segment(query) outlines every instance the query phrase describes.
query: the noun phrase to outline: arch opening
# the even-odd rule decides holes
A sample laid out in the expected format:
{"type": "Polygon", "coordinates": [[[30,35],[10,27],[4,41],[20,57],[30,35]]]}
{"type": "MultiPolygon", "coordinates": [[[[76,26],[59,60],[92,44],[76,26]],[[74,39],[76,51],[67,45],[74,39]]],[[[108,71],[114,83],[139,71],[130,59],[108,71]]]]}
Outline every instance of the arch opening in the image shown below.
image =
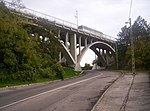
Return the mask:
{"type": "Polygon", "coordinates": [[[77,61],[79,65],[83,57],[90,48],[97,56],[101,61],[101,63],[104,65],[102,66],[107,66],[107,61],[109,60],[104,59],[105,57],[103,55],[104,52],[105,56],[107,56],[107,52],[109,56],[110,54],[113,55],[114,59],[115,57],[115,51],[109,44],[99,41],[95,42],[90,44],[86,47],[82,49],[82,53],[79,55],[78,56],[78,61],[77,61]]]}

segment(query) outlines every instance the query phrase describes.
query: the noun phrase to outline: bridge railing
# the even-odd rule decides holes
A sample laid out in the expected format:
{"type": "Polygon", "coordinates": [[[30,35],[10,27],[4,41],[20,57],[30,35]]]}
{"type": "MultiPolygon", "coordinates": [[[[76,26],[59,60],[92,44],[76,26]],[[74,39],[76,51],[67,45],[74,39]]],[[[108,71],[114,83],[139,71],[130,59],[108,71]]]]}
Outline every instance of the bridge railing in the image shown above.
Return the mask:
{"type": "MultiPolygon", "coordinates": [[[[8,8],[15,11],[19,12],[24,16],[28,18],[35,19],[40,19],[53,23],[58,25],[67,27],[72,28],[78,30],[78,28],[77,24],[72,23],[58,18],[54,17],[50,15],[39,12],[25,7],[17,4],[5,1],[3,1],[8,8]]],[[[82,32],[85,32],[91,35],[93,35],[97,37],[103,39],[101,40],[106,40],[112,42],[116,41],[115,40],[113,37],[103,34],[99,34],[87,31],[82,30],[82,32]]]]}
{"type": "Polygon", "coordinates": [[[5,1],[4,2],[5,4],[9,9],[14,10],[23,14],[27,16],[26,17],[34,18],[35,19],[41,18],[46,20],[50,22],[55,22],[53,23],[59,24],[63,26],[65,26],[77,29],[77,25],[73,23],[67,21],[54,17],[47,14],[42,13],[28,8],[21,6],[17,5],[17,4],[5,1]]]}

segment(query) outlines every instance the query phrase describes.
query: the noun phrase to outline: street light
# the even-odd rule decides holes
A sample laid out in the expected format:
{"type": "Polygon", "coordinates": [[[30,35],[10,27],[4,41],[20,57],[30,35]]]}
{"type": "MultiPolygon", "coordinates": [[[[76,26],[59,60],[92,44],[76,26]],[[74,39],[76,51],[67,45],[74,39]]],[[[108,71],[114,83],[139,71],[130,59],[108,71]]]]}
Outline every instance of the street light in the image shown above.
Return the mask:
{"type": "Polygon", "coordinates": [[[116,37],[116,44],[115,42],[116,48],[116,64],[117,70],[119,68],[118,65],[118,39],[116,37]]]}
{"type": "Polygon", "coordinates": [[[76,13],[75,17],[77,21],[77,29],[78,27],[78,11],[76,11],[76,13]]]}
{"type": "Polygon", "coordinates": [[[135,74],[135,62],[134,49],[133,37],[132,28],[131,19],[130,17],[128,22],[125,22],[126,24],[129,23],[130,27],[130,32],[131,46],[131,53],[132,67],[132,73],[135,74]]]}
{"type": "Polygon", "coordinates": [[[131,17],[130,18],[132,7],[132,0],[131,0],[130,4],[129,17],[129,21],[125,23],[129,23],[130,27],[130,32],[131,46],[131,52],[132,66],[132,73],[135,74],[135,63],[134,50],[133,36],[132,30],[131,17]]]}
{"type": "Polygon", "coordinates": [[[132,65],[132,73],[135,74],[135,60],[134,51],[134,47],[133,38],[132,31],[131,18],[129,18],[130,29],[130,33],[131,45],[131,51],[132,65]]]}

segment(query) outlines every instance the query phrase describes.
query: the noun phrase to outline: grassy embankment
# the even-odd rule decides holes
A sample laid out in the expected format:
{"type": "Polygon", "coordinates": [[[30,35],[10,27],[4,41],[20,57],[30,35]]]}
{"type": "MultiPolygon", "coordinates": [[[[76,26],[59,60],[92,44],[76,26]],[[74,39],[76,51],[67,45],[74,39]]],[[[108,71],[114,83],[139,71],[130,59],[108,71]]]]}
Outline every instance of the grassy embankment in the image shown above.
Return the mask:
{"type": "MultiPolygon", "coordinates": [[[[0,81],[0,88],[3,87],[7,87],[21,85],[31,84],[38,83],[51,82],[55,80],[57,80],[59,79],[55,77],[53,78],[45,78],[37,79],[36,81],[24,82],[16,81],[9,83],[1,83],[0,81]]],[[[80,72],[77,72],[72,69],[68,68],[64,68],[64,76],[63,74],[64,79],[70,78],[75,76],[79,76],[80,74],[80,72]]]]}

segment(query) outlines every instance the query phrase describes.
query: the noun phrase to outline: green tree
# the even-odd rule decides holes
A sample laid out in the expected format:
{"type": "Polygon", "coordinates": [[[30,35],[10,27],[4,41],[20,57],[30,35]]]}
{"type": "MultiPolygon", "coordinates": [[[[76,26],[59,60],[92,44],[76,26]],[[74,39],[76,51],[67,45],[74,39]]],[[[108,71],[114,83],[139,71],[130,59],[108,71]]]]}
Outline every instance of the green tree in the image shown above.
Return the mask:
{"type": "Polygon", "coordinates": [[[0,12],[0,69],[7,72],[7,77],[9,77],[5,79],[10,80],[16,79],[25,81],[34,79],[35,73],[34,73],[36,68],[39,67],[39,63],[40,59],[34,47],[36,45],[28,35],[27,31],[22,28],[21,24],[18,23],[18,22],[20,18],[10,13],[8,9],[2,4],[1,3],[0,12]],[[14,74],[15,72],[15,76],[14,74]]]}
{"type": "MultiPolygon", "coordinates": [[[[150,47],[149,42],[150,44],[150,26],[143,18],[139,16],[136,20],[132,26],[133,35],[134,39],[133,38],[134,42],[135,54],[135,58],[136,68],[142,69],[145,68],[149,68],[148,62],[147,62],[149,59],[149,55],[150,55],[148,50],[150,50],[149,47],[150,47]]],[[[118,65],[123,67],[121,68],[127,68],[131,67],[131,53],[130,48],[131,50],[130,43],[130,27],[124,26],[119,34],[118,33],[119,38],[118,42],[119,42],[118,48],[119,54],[119,62],[120,64],[118,65]]]]}
{"type": "Polygon", "coordinates": [[[21,81],[33,81],[37,79],[38,78],[52,78],[55,76],[58,78],[63,79],[63,70],[62,66],[58,64],[59,54],[60,50],[61,52],[61,46],[56,37],[54,36],[58,33],[54,30],[46,30],[49,29],[53,29],[44,21],[45,22],[38,20],[40,19],[39,17],[37,22],[37,20],[31,20],[15,14],[14,10],[11,10],[7,9],[7,8],[3,2],[0,2],[0,82],[21,81]],[[37,23],[39,25],[39,26],[33,25],[33,23],[37,23]],[[38,27],[41,26],[42,25],[44,26],[40,27],[38,27]]]}
{"type": "Polygon", "coordinates": [[[84,65],[83,70],[91,70],[91,68],[92,68],[90,64],[86,63],[85,62],[85,67],[84,65]]]}

